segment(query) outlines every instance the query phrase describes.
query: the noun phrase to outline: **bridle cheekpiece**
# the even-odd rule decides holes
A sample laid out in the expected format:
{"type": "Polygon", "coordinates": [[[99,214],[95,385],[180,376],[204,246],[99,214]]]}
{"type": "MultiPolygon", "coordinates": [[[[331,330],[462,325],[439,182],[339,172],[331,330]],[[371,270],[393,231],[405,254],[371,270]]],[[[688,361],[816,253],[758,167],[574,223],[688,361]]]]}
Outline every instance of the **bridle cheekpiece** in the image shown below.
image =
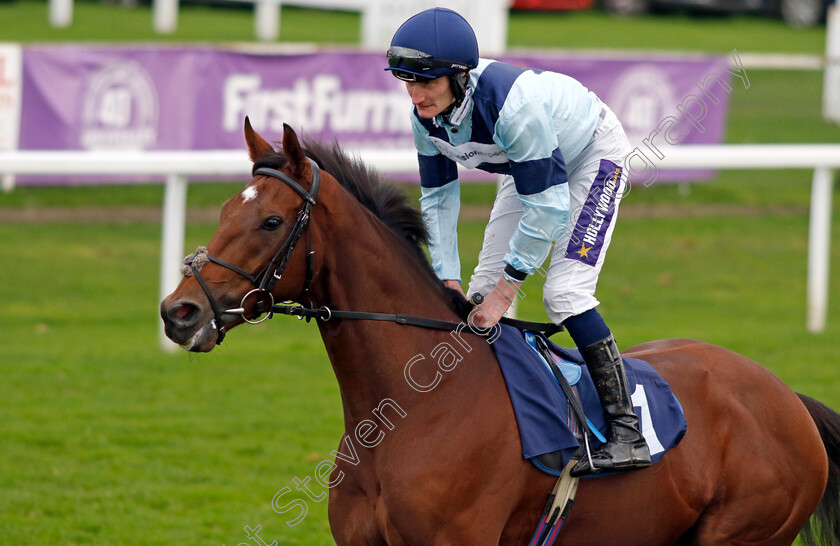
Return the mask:
{"type": "MultiPolygon", "coordinates": [[[[195,276],[210,303],[214,315],[213,326],[218,332],[216,344],[221,344],[226,332],[221,315],[240,315],[247,323],[258,324],[272,316],[275,301],[272,291],[277,281],[280,280],[295,247],[311,219],[311,211],[315,204],[320,187],[321,171],[316,162],[307,158],[313,170],[312,182],[308,191],[290,176],[276,169],[265,167],[255,168],[253,176],[262,175],[282,181],[303,199],[303,204],[297,215],[296,221],[287,237],[270,261],[259,273],[253,274],[209,254],[207,247],[198,247],[196,252],[187,256],[182,267],[182,273],[186,276],[195,276]],[[209,261],[233,271],[249,280],[255,287],[243,296],[239,307],[221,311],[209,288],[200,273],[201,268],[209,261]],[[256,318],[252,319],[246,316],[246,301],[252,295],[255,299],[256,318]]],[[[294,299],[299,299],[309,290],[314,272],[313,257],[314,253],[310,233],[307,260],[307,273],[300,295],[294,299]]]]}

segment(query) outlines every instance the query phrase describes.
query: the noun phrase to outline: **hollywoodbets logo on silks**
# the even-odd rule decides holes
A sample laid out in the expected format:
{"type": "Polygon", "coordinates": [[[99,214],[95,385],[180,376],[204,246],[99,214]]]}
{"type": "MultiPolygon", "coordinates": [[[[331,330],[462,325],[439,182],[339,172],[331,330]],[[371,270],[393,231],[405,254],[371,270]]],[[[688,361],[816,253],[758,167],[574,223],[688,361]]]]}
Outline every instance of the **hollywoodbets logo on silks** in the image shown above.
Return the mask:
{"type": "Polygon", "coordinates": [[[599,171],[576,222],[574,230],[567,247],[565,257],[591,266],[595,266],[602,250],[605,237],[611,223],[615,210],[616,196],[621,179],[621,168],[613,162],[603,159],[600,163],[599,171]]]}

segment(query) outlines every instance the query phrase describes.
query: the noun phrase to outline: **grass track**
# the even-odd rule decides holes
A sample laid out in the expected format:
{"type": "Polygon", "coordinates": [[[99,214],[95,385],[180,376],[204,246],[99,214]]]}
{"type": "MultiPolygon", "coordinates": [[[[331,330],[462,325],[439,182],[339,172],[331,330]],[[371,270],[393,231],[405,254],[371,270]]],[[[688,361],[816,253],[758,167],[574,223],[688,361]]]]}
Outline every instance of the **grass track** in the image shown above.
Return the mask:
{"type": "MultiPolygon", "coordinates": [[[[262,538],[284,545],[331,545],[324,503],[309,502],[310,514],[295,528],[271,508],[271,498],[295,478],[304,479],[336,447],[341,431],[341,408],[335,380],[314,326],[281,317],[259,327],[237,329],[210,355],[160,354],[157,343],[158,261],[160,233],[158,224],[22,224],[1,222],[8,210],[44,206],[147,206],[159,211],[161,186],[24,188],[0,197],[0,477],[0,545],[87,545],[238,544],[248,541],[242,527],[263,525],[262,538]]],[[[840,364],[835,341],[840,338],[838,214],[833,221],[831,295],[828,331],[818,336],[805,333],[805,272],[809,173],[802,171],[724,172],[717,180],[683,189],[662,185],[632,192],[623,205],[620,222],[599,287],[602,310],[623,347],[661,337],[696,337],[732,348],[765,364],[794,388],[840,409],[840,364]],[[720,205],[732,207],[741,214],[708,214],[720,205]],[[662,217],[644,216],[644,206],[671,213],[662,217]]],[[[822,54],[824,29],[794,30],[772,20],[751,17],[705,18],[651,16],[629,22],[591,12],[553,15],[515,14],[511,19],[510,44],[517,47],[672,48],[720,53],[732,50],[822,54]]],[[[74,27],[59,31],[46,26],[46,3],[32,0],[0,1],[0,39],[25,42],[100,41],[237,42],[253,38],[251,11],[184,5],[176,35],[164,37],[152,35],[149,7],[132,10],[90,1],[77,1],[74,27]]],[[[821,73],[750,71],[752,88],[732,93],[727,142],[838,142],[840,130],[820,119],[821,73]]],[[[283,40],[300,41],[316,36],[330,44],[357,43],[359,18],[351,14],[283,8],[283,40]]],[[[238,186],[222,184],[192,184],[189,199],[191,207],[217,208],[238,186]]],[[[464,272],[472,270],[484,223],[473,219],[460,225],[464,272]]],[[[477,184],[463,188],[466,205],[487,208],[494,188],[477,184]]],[[[542,320],[539,285],[530,280],[522,317],[542,320]]],[[[188,227],[187,249],[207,242],[215,226],[197,223],[188,227]]]]}
{"type": "MultiPolygon", "coordinates": [[[[27,240],[27,245],[3,245],[4,324],[1,332],[3,393],[0,403],[0,535],[7,544],[235,544],[244,538],[243,525],[260,525],[281,544],[329,544],[324,504],[309,502],[312,511],[300,525],[290,529],[270,507],[272,496],[296,477],[304,479],[334,447],[340,435],[340,405],[336,385],[314,326],[282,317],[260,327],[236,329],[217,352],[206,355],[161,355],[155,329],[158,231],[156,225],[100,226],[0,224],[0,241],[27,240]]],[[[827,333],[817,336],[804,334],[804,278],[806,217],[799,214],[766,214],[758,217],[672,219],[627,217],[616,235],[599,291],[603,311],[624,347],[658,337],[691,336],[728,346],[762,362],[798,390],[840,408],[834,340],[840,335],[840,311],[833,305],[827,333]]],[[[475,220],[461,226],[464,256],[476,255],[484,223],[475,220]]],[[[522,317],[542,318],[538,286],[530,282],[522,317]]],[[[189,228],[188,247],[207,240],[214,226],[204,225],[189,228]]],[[[840,256],[840,234],[835,227],[833,255],[840,256]]],[[[840,287],[835,277],[831,287],[835,294],[840,287]]]]}
{"type": "MultiPolygon", "coordinates": [[[[696,17],[685,15],[649,15],[629,20],[610,17],[597,10],[555,13],[512,12],[507,41],[510,47],[581,49],[686,50],[727,53],[733,48],[743,51],[824,54],[825,26],[802,29],[791,28],[778,19],[745,15],[722,17],[696,17]]],[[[0,0],[0,40],[26,43],[82,41],[115,42],[249,42],[254,40],[253,11],[246,5],[222,7],[184,1],[180,7],[177,30],[171,35],[157,35],[152,30],[152,12],[148,2],[132,9],[115,2],[106,3],[93,0],[75,0],[72,26],[58,30],[49,26],[46,3],[42,0],[0,0]]],[[[316,10],[283,6],[280,19],[280,42],[314,42],[337,45],[354,45],[360,42],[361,19],[358,13],[316,10]]]]}

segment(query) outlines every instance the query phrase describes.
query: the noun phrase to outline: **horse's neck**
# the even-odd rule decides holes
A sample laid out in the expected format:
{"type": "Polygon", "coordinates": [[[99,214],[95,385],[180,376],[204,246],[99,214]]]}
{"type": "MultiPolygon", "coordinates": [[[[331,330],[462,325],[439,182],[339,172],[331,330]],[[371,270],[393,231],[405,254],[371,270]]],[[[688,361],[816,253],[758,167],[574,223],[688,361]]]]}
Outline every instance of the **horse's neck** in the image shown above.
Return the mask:
{"type": "MultiPolygon", "coordinates": [[[[320,230],[324,238],[318,282],[313,291],[313,304],[340,310],[408,314],[454,321],[459,320],[443,299],[438,282],[427,273],[403,243],[344,191],[333,187],[325,209],[326,218],[312,221],[326,228],[320,230]]],[[[385,322],[346,319],[319,324],[324,342],[338,380],[345,408],[345,419],[348,424],[370,416],[370,412],[383,400],[416,395],[406,381],[404,371],[407,362],[418,354],[428,354],[448,333],[385,322]]]]}

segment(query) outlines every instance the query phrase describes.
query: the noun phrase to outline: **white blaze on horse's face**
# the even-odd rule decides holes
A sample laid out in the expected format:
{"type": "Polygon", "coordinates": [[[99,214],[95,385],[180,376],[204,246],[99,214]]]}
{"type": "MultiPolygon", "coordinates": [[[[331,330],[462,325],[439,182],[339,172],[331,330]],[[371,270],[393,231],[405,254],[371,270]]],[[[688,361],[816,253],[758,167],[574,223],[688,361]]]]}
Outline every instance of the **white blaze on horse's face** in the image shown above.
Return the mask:
{"type": "Polygon", "coordinates": [[[256,187],[254,185],[250,185],[244,189],[241,193],[243,201],[243,203],[247,203],[247,202],[256,198],[258,194],[256,187]]]}

